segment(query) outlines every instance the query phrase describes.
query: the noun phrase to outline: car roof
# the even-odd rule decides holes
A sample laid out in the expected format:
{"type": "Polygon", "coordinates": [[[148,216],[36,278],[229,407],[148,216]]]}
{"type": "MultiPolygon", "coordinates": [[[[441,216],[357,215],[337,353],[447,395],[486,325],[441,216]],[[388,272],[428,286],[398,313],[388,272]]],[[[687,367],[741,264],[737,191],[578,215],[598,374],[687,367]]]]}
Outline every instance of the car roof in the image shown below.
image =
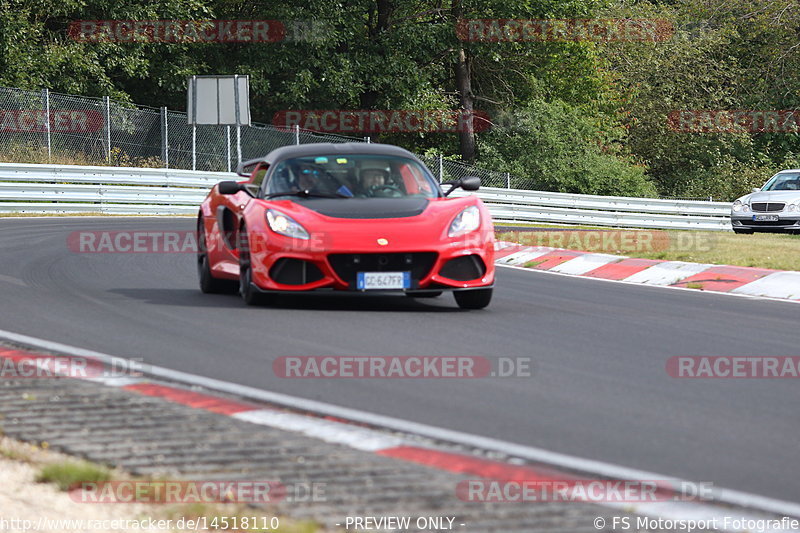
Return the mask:
{"type": "Polygon", "coordinates": [[[286,146],[273,150],[260,160],[270,164],[284,159],[317,155],[340,155],[363,154],[408,157],[418,159],[412,153],[402,148],[393,145],[373,143],[312,143],[306,144],[286,146]]]}

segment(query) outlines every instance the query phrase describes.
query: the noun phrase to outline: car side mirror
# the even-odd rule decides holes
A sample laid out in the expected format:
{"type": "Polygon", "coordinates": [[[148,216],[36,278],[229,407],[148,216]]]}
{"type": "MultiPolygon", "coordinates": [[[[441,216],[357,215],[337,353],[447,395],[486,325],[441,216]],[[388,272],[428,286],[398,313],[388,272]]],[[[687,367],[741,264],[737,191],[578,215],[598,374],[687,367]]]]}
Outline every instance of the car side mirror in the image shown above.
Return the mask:
{"type": "Polygon", "coordinates": [[[466,191],[477,191],[480,187],[480,178],[477,176],[466,176],[459,179],[459,184],[462,189],[466,191]]]}
{"type": "Polygon", "coordinates": [[[752,193],[756,193],[761,191],[761,189],[759,188],[752,188],[752,193]]]}
{"type": "Polygon", "coordinates": [[[476,176],[467,176],[454,180],[442,183],[445,185],[450,185],[450,189],[443,194],[447,196],[451,193],[457,188],[461,188],[466,191],[474,191],[479,189],[480,185],[480,178],[476,176]]]}
{"type": "Polygon", "coordinates": [[[230,195],[235,194],[241,191],[245,190],[245,184],[240,183],[236,181],[223,181],[218,183],[217,187],[220,194],[226,195],[230,195]]]}

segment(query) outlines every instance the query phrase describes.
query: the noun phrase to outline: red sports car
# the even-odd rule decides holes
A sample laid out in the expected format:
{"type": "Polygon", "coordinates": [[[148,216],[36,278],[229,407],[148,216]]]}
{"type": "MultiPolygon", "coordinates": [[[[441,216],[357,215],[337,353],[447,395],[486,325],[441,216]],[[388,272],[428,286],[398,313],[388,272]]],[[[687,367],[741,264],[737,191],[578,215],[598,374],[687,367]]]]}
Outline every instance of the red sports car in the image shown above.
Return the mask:
{"type": "Polygon", "coordinates": [[[479,310],[490,304],[494,279],[494,233],[491,217],[478,197],[446,198],[457,187],[470,191],[479,189],[478,177],[465,177],[449,183],[446,193],[422,162],[407,150],[389,145],[354,143],[339,144],[321,143],[278,148],[262,158],[248,161],[239,166],[238,174],[249,181],[225,181],[214,186],[202,204],[197,223],[199,249],[198,264],[201,291],[208,293],[238,290],[247,304],[264,303],[273,294],[327,290],[356,291],[392,291],[412,297],[434,297],[451,290],[459,307],[479,310]]]}

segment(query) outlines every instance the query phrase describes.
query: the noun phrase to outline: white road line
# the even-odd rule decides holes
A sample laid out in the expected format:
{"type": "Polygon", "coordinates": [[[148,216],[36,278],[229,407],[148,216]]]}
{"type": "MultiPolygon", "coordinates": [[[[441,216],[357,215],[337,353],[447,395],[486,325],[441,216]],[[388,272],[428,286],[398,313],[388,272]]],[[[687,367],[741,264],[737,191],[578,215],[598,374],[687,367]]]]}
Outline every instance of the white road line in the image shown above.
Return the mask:
{"type": "MultiPolygon", "coordinates": [[[[482,436],[442,428],[279,393],[266,391],[246,386],[136,362],[144,373],[185,384],[201,386],[207,389],[233,394],[243,398],[281,405],[289,408],[318,413],[451,443],[461,444],[480,449],[495,451],[511,456],[619,480],[673,480],[676,486],[691,486],[690,482],[650,472],[568,455],[482,436]]],[[[800,504],[727,489],[719,489],[722,495],[718,497],[718,502],[783,515],[800,517],[800,504]]],[[[16,333],[0,330],[0,338],[42,349],[77,356],[94,358],[109,364],[119,364],[127,359],[16,333]]],[[[705,515],[710,518],[731,515],[730,509],[708,503],[708,515],[697,507],[691,506],[691,513],[705,515]]],[[[636,512],[642,514],[653,512],[655,504],[639,505],[636,512]]],[[[686,502],[668,502],[674,505],[677,513],[681,513],[686,502]]],[[[672,508],[659,502],[660,508],[668,510],[672,508]]]]}

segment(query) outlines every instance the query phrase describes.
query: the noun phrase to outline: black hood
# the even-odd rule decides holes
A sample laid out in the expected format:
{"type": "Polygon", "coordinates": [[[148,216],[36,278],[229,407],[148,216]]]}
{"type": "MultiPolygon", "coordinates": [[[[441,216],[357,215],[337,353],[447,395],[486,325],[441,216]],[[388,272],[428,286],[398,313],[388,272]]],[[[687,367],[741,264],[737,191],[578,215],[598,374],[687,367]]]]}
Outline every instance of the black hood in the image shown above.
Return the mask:
{"type": "Polygon", "coordinates": [[[403,218],[420,215],[428,205],[428,198],[375,198],[361,199],[357,198],[341,199],[324,199],[312,198],[295,201],[307,208],[327,216],[337,218],[364,219],[403,218]]]}

